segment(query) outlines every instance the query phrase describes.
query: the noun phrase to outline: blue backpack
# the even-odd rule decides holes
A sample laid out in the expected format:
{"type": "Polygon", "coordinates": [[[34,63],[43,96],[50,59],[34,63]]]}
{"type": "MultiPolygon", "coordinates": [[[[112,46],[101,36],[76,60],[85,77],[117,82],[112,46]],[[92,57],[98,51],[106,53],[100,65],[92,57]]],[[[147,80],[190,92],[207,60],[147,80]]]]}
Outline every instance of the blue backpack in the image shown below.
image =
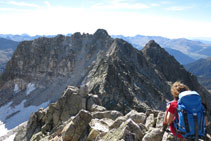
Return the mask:
{"type": "Polygon", "coordinates": [[[205,124],[205,110],[201,102],[201,99],[199,94],[195,91],[185,91],[181,93],[180,92],[178,102],[177,109],[175,113],[176,119],[174,122],[174,125],[176,128],[177,133],[181,134],[184,138],[189,139],[193,139],[198,140],[198,138],[202,138],[205,137],[206,133],[205,124]],[[178,114],[178,119],[177,116],[177,112],[178,114]]]}

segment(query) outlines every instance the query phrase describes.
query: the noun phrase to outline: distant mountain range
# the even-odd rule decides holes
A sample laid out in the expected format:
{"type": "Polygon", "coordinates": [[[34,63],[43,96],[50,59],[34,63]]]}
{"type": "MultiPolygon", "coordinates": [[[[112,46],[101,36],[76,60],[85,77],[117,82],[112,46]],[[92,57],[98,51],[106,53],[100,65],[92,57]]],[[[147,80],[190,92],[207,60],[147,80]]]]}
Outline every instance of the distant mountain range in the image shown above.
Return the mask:
{"type": "MultiPolygon", "coordinates": [[[[31,36],[27,34],[16,35],[10,34],[0,34],[0,38],[3,38],[19,42],[22,41],[27,40],[31,40],[36,39],[40,37],[46,37],[51,38],[57,36],[55,35],[39,35],[31,36]]],[[[68,34],[65,36],[70,36],[73,34],[68,34]]]]}
{"type": "Polygon", "coordinates": [[[18,44],[18,42],[2,38],[0,38],[0,74],[4,69],[7,62],[8,62],[12,55],[18,44]]]}
{"type": "Polygon", "coordinates": [[[113,38],[120,38],[125,40],[129,42],[135,47],[139,49],[142,49],[146,43],[150,40],[154,40],[161,45],[161,47],[165,48],[168,53],[169,53],[175,57],[181,64],[187,64],[193,62],[193,61],[201,58],[205,58],[211,56],[211,44],[206,44],[202,42],[193,40],[189,40],[184,38],[174,39],[170,39],[158,36],[145,36],[139,35],[131,37],[127,36],[118,35],[114,35],[113,38]]]}
{"type": "MultiPolygon", "coordinates": [[[[211,55],[211,44],[209,44],[209,41],[202,41],[190,40],[182,38],[178,39],[170,39],[159,36],[149,36],[137,35],[132,37],[128,36],[116,35],[111,36],[114,38],[120,38],[130,43],[136,48],[140,50],[146,45],[146,43],[150,41],[150,40],[154,40],[162,46],[170,55],[174,56],[177,61],[184,65],[187,64],[191,63],[198,59],[203,58],[210,57],[211,55]]],[[[42,37],[52,38],[56,36],[57,35],[44,35],[46,36],[41,35],[31,36],[27,34],[18,35],[6,34],[0,34],[0,39],[1,37],[0,44],[0,74],[4,69],[4,67],[7,62],[10,58],[17,46],[19,41],[20,42],[26,40],[33,40],[42,37]]],[[[73,34],[68,34],[65,36],[70,36],[73,34]]]]}
{"type": "Polygon", "coordinates": [[[193,74],[197,76],[201,84],[207,88],[207,89],[211,90],[211,57],[210,57],[206,59],[201,59],[189,64],[185,65],[185,68],[189,71],[193,73],[193,74]]]}

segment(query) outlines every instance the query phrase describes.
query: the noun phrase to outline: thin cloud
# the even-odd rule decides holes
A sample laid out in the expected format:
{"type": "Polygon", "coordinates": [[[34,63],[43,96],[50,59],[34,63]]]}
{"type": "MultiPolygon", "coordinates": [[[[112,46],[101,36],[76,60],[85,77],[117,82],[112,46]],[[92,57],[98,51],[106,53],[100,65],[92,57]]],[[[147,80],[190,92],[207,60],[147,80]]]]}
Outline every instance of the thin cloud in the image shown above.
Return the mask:
{"type": "Polygon", "coordinates": [[[40,6],[32,3],[19,2],[13,1],[9,1],[8,4],[15,5],[15,6],[28,7],[36,8],[40,8],[40,6]]]}
{"type": "Polygon", "coordinates": [[[116,0],[112,1],[113,2],[107,4],[103,3],[99,3],[92,6],[91,7],[91,8],[102,9],[118,10],[123,9],[131,10],[144,9],[150,8],[150,6],[142,3],[130,3],[123,1],[119,0],[116,0]]]}
{"type": "Polygon", "coordinates": [[[169,11],[182,11],[187,10],[193,8],[193,6],[174,6],[170,7],[164,9],[166,10],[169,11]]]}
{"type": "Polygon", "coordinates": [[[5,12],[25,12],[29,10],[20,9],[14,8],[0,8],[0,11],[5,12]]]}
{"type": "Polygon", "coordinates": [[[151,3],[150,5],[153,7],[157,7],[161,5],[157,3],[151,3]]]}
{"type": "MultiPolygon", "coordinates": [[[[26,12],[9,12],[5,14],[0,14],[1,24],[0,29],[1,33],[7,34],[9,33],[18,34],[27,33],[31,35],[37,35],[35,34],[43,35],[62,34],[73,33],[78,31],[83,32],[93,33],[99,28],[103,28],[107,30],[109,34],[122,34],[128,36],[133,36],[137,34],[151,35],[155,35],[173,38],[190,37],[196,37],[201,36],[206,37],[210,37],[211,35],[210,21],[207,22],[198,20],[192,20],[180,18],[178,19],[173,16],[162,16],[150,14],[143,13],[134,11],[130,12],[110,10],[93,9],[89,7],[85,8],[76,8],[65,6],[55,6],[53,5],[49,8],[31,9],[26,12]],[[43,22],[36,22],[41,21],[43,22]]],[[[9,10],[8,8],[3,10],[9,10]]],[[[121,3],[126,3],[125,1],[121,3]]],[[[150,3],[148,3],[149,6],[150,7],[150,3]]]]}
{"type": "Polygon", "coordinates": [[[45,1],[44,3],[45,3],[47,7],[51,7],[51,5],[49,1],[45,1]]]}
{"type": "Polygon", "coordinates": [[[172,1],[161,1],[160,3],[165,5],[172,4],[172,1]]]}

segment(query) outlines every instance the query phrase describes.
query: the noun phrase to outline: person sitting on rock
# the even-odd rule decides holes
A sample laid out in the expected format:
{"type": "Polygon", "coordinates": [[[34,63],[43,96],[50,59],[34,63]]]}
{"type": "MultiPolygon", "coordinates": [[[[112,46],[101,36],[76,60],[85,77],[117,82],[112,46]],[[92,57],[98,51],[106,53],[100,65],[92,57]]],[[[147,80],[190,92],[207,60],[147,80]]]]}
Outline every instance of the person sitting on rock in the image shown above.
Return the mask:
{"type": "MultiPolygon", "coordinates": [[[[166,126],[169,125],[169,128],[173,135],[176,136],[176,128],[174,126],[173,121],[175,120],[175,116],[174,115],[176,111],[177,107],[177,105],[178,97],[181,92],[190,90],[189,87],[184,84],[180,82],[176,82],[172,85],[171,90],[171,94],[173,95],[174,99],[174,100],[169,103],[166,108],[167,108],[164,119],[164,127],[168,127],[166,126]]],[[[181,134],[178,133],[177,136],[182,141],[186,141],[181,134]]]]}
{"type": "MultiPolygon", "coordinates": [[[[184,138],[181,134],[177,133],[176,128],[174,126],[173,120],[174,122],[176,118],[175,115],[175,113],[177,109],[177,103],[179,98],[179,94],[182,92],[186,91],[190,91],[189,87],[184,84],[180,82],[176,82],[172,85],[171,90],[171,94],[173,95],[174,99],[174,100],[169,103],[166,108],[168,109],[166,110],[165,114],[163,126],[164,127],[163,129],[165,130],[169,124],[169,128],[173,135],[180,139],[182,141],[187,141],[187,139],[184,139],[184,138]]],[[[206,127],[208,125],[208,121],[206,115],[205,117],[205,123],[206,127]]],[[[177,120],[178,118],[178,113],[177,115],[177,120]]]]}

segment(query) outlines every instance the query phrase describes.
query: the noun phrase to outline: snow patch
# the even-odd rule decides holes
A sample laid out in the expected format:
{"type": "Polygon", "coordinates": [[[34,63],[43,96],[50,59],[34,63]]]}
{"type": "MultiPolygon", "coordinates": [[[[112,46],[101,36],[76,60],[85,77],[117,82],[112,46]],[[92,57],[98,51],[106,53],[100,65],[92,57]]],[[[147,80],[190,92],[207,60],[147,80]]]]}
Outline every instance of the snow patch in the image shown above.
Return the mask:
{"type": "Polygon", "coordinates": [[[17,83],[16,85],[15,83],[14,92],[16,95],[19,91],[20,93],[20,90],[17,83]]]}
{"type": "Polygon", "coordinates": [[[10,131],[6,129],[8,128],[6,128],[4,123],[0,121],[0,137],[6,134],[8,133],[6,132],[10,131]]]}
{"type": "Polygon", "coordinates": [[[24,102],[25,104],[26,100],[23,100],[20,104],[15,106],[16,107],[10,107],[10,106],[12,102],[9,102],[8,104],[1,107],[0,108],[0,121],[4,123],[5,125],[4,127],[1,123],[0,129],[1,127],[2,131],[4,131],[12,129],[22,123],[28,120],[32,112],[34,112],[41,108],[41,107],[46,108],[48,106],[49,102],[49,101],[46,102],[38,106],[34,106],[24,107],[24,102]]]}
{"type": "Polygon", "coordinates": [[[16,133],[14,133],[14,134],[5,139],[4,141],[13,141],[15,137],[16,133]]]}
{"type": "Polygon", "coordinates": [[[30,82],[27,86],[26,94],[29,95],[30,93],[36,89],[35,84],[31,83],[30,82]]]}

